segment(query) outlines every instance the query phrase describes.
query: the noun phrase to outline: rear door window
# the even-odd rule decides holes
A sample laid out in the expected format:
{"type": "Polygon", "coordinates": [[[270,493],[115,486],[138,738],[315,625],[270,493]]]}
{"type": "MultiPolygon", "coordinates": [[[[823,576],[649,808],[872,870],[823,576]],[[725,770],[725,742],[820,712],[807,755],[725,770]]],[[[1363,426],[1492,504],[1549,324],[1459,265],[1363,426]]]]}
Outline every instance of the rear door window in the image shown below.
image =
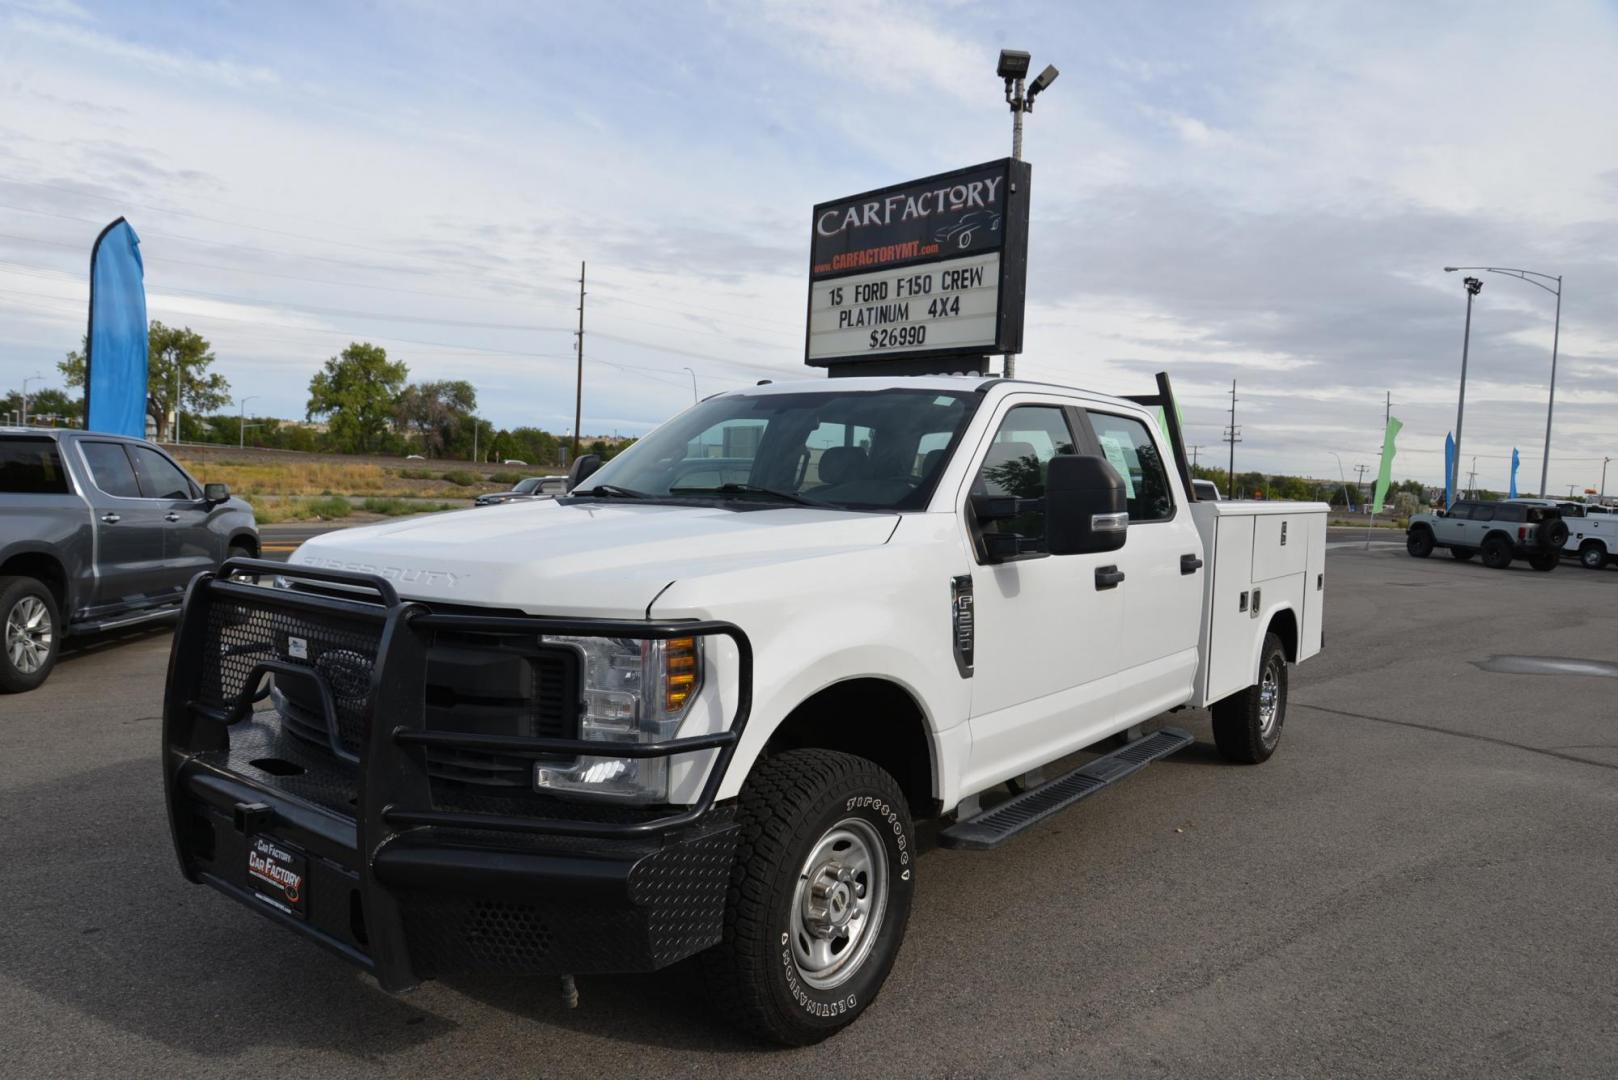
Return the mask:
{"type": "Polygon", "coordinates": [[[70,489],[55,441],[47,438],[0,438],[0,492],[11,494],[66,494],[70,489]]]}
{"type": "Polygon", "coordinates": [[[133,446],[128,448],[134,461],[138,482],[143,496],[147,498],[171,500],[188,500],[196,498],[197,494],[186,474],[164,455],[147,447],[133,446]]]}
{"type": "Polygon", "coordinates": [[[1472,520],[1481,521],[1489,521],[1494,519],[1495,515],[1495,508],[1493,504],[1482,503],[1478,504],[1474,504],[1470,515],[1472,520]]]}
{"type": "Polygon", "coordinates": [[[1145,424],[1134,418],[1092,411],[1088,415],[1096,438],[1104,455],[1124,480],[1130,523],[1161,521],[1174,517],[1175,506],[1163,457],[1145,424]]]}
{"type": "Polygon", "coordinates": [[[86,441],[80,444],[97,488],[108,495],[123,498],[141,498],[141,492],[134,470],[122,444],[112,442],[86,441]]]}

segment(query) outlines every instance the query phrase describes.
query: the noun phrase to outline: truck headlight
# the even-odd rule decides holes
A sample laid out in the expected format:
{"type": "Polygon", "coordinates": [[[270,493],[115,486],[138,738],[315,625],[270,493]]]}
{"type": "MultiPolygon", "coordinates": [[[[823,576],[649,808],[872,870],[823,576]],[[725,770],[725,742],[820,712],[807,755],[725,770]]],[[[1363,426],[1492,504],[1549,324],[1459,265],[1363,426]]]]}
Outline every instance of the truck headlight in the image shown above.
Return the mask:
{"type": "MultiPolygon", "coordinates": [[[[542,639],[546,645],[566,645],[579,650],[583,705],[578,738],[610,744],[659,742],[673,737],[700,691],[703,674],[703,645],[698,637],[651,640],[549,635],[542,639]]],[[[668,758],[619,758],[606,755],[580,757],[569,763],[535,763],[534,783],[537,790],[642,803],[667,801],[669,784],[668,758]]]]}

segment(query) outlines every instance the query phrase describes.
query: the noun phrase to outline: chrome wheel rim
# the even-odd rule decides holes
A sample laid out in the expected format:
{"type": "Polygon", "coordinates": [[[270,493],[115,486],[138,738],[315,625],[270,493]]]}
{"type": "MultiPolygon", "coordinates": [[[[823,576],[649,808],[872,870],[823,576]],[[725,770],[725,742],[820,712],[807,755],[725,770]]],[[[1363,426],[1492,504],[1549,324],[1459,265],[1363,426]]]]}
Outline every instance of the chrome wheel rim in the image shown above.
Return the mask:
{"type": "Polygon", "coordinates": [[[51,652],[53,640],[53,627],[49,612],[44,603],[36,596],[24,596],[15,603],[7,616],[5,632],[6,654],[12,666],[21,673],[26,675],[35,673],[43,667],[51,652]]]}
{"type": "Polygon", "coordinates": [[[1279,673],[1273,658],[1266,666],[1260,683],[1259,694],[1260,737],[1267,742],[1273,738],[1278,725],[1280,712],[1279,703],[1279,673]]]}
{"type": "Polygon", "coordinates": [[[862,819],[850,818],[837,822],[812,847],[800,870],[791,904],[789,934],[794,962],[800,980],[817,989],[831,989],[851,979],[868,957],[883,920],[888,892],[888,863],[886,851],[875,829],[862,819]]]}

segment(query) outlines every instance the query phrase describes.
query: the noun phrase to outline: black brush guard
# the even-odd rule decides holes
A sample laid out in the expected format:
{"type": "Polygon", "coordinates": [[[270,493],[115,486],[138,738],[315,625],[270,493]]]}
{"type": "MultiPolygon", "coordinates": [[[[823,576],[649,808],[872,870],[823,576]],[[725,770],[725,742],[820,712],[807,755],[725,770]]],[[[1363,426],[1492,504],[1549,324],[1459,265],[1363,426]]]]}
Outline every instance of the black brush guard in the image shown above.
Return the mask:
{"type": "Polygon", "coordinates": [[[377,575],[233,558],[191,581],[171,653],[163,718],[165,790],[171,829],[182,871],[190,881],[208,884],[371,971],[385,990],[407,990],[424,977],[456,970],[537,971],[626,971],[659,968],[718,941],[736,833],[728,808],[713,805],[748,718],[752,694],[752,649],[746,634],[732,624],[714,621],[645,621],[435,613],[428,605],[400,600],[392,583],[377,575]],[[650,639],[719,635],[732,639],[738,652],[737,703],[728,731],[642,744],[427,730],[424,704],[430,637],[439,630],[498,635],[571,635],[650,639]],[[544,817],[435,808],[426,755],[433,748],[497,753],[509,757],[667,757],[700,751],[717,751],[695,805],[625,820],[598,820],[582,805],[557,801],[544,817]],[[301,788],[240,768],[230,746],[233,730],[249,745],[262,727],[253,709],[266,674],[312,681],[318,687],[334,762],[344,761],[357,782],[347,808],[306,777],[301,788]],[[376,645],[364,707],[360,754],[346,752],[339,731],[340,694],[317,667],[233,641],[230,625],[266,613],[308,626],[376,627],[376,645]],[[311,910],[302,918],[263,903],[230,870],[232,858],[257,834],[267,834],[307,852],[311,910]],[[251,665],[228,701],[202,691],[224,685],[223,665],[251,665]],[[319,590],[265,588],[236,578],[290,576],[319,590]]]}

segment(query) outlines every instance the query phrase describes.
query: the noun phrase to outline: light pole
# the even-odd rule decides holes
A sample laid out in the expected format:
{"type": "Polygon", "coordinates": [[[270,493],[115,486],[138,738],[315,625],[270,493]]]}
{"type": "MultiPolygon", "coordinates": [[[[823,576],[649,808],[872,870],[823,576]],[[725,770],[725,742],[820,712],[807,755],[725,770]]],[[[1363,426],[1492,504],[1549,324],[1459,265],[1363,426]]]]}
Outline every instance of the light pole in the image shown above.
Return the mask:
{"type": "Polygon", "coordinates": [[[1605,483],[1607,467],[1611,460],[1611,457],[1604,457],[1602,471],[1599,497],[1604,500],[1605,496],[1605,483]]]}
{"type": "Polygon", "coordinates": [[[21,422],[20,426],[27,426],[27,396],[28,384],[33,381],[44,381],[44,376],[38,373],[31,377],[25,377],[22,382],[22,388],[20,405],[21,407],[21,422]]]}
{"type": "MultiPolygon", "coordinates": [[[[1336,459],[1339,466],[1340,476],[1340,480],[1345,497],[1345,502],[1351,502],[1346,482],[1346,474],[1340,457],[1335,451],[1327,451],[1336,459]]],[[[1344,507],[1350,510],[1351,507],[1344,507]]]]}
{"type": "Polygon", "coordinates": [[[1548,467],[1550,452],[1555,384],[1559,342],[1559,327],[1562,292],[1562,277],[1515,268],[1506,268],[1487,266],[1445,267],[1446,272],[1465,270],[1477,270],[1504,274],[1516,277],[1555,295],[1556,301],[1551,372],[1548,398],[1546,432],[1539,493],[1541,498],[1547,497],[1548,467]],[[1554,288],[1544,282],[1555,281],[1554,288]]]}
{"type": "MultiPolygon", "coordinates": [[[[1054,65],[1047,65],[1025,90],[1025,83],[1031,64],[1030,53],[1021,50],[1001,49],[997,66],[997,76],[1003,79],[1005,98],[1013,117],[1012,159],[1020,161],[1022,156],[1023,115],[1032,111],[1034,99],[1052,84],[1060,73],[1054,65]]],[[[1008,379],[1015,376],[1015,354],[1007,353],[1004,358],[1004,374],[1008,379]]]]}
{"type": "Polygon", "coordinates": [[[693,395],[693,402],[695,405],[698,401],[697,377],[694,369],[686,365],[683,369],[691,374],[693,395]]]}
{"type": "MultiPolygon", "coordinates": [[[[1469,348],[1470,322],[1474,297],[1481,291],[1482,283],[1480,279],[1468,276],[1463,282],[1467,295],[1467,303],[1463,341],[1462,365],[1460,382],[1454,456],[1448,478],[1451,495],[1457,494],[1459,490],[1459,466],[1463,429],[1466,380],[1469,348]]],[[[1447,271],[1459,268],[1446,268],[1447,271]]]]}
{"type": "Polygon", "coordinates": [[[246,403],[262,395],[250,395],[240,399],[239,404],[240,411],[239,428],[239,448],[245,448],[245,431],[247,426],[245,419],[245,409],[246,403]]]}

